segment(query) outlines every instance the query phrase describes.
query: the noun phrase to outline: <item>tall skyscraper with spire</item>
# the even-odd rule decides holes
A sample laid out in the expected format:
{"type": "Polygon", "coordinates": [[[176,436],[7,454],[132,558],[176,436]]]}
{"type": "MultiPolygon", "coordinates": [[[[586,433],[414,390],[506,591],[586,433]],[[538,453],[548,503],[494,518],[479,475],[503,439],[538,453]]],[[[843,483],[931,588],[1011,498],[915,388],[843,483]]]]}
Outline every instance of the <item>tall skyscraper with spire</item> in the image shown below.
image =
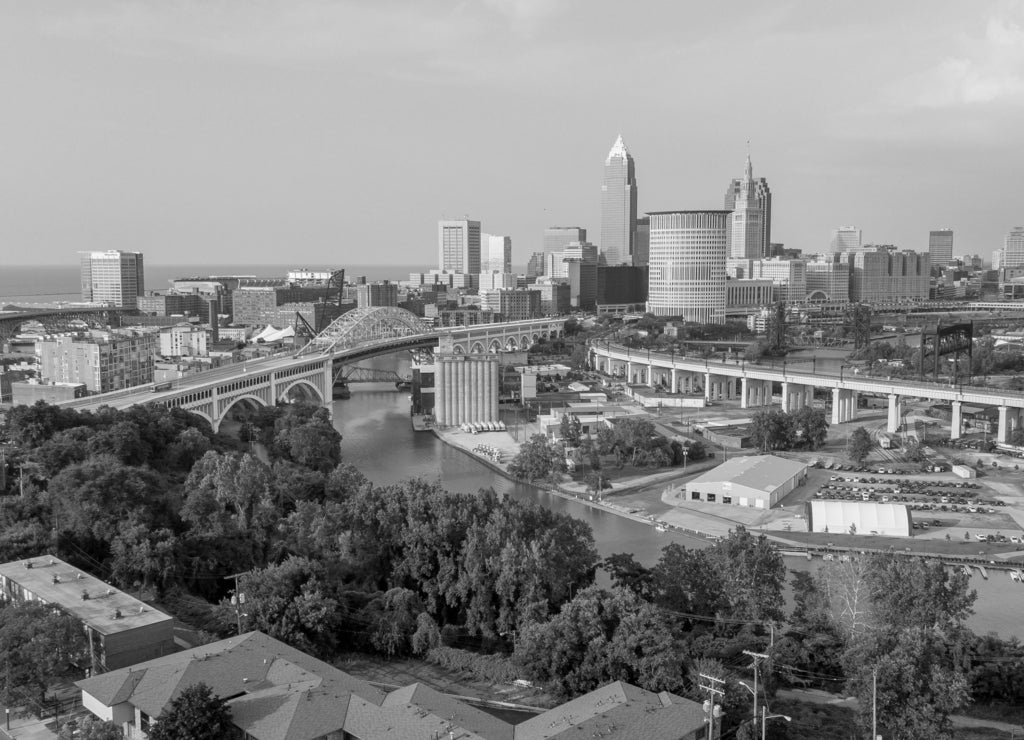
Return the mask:
{"type": "Polygon", "coordinates": [[[724,201],[724,209],[736,212],[743,206],[748,210],[747,216],[759,220],[756,238],[751,239],[750,220],[744,219],[742,241],[737,242],[733,232],[736,219],[730,219],[729,238],[729,257],[753,259],[770,256],[772,199],[770,189],[765,178],[753,178],[751,158],[748,153],[744,177],[732,180],[727,190],[724,201]],[[745,191],[745,197],[740,199],[745,191]],[[737,253],[741,248],[743,253],[737,253]]]}
{"type": "Polygon", "coordinates": [[[603,263],[611,266],[631,263],[633,251],[637,218],[637,192],[634,161],[619,134],[606,159],[602,189],[602,215],[600,252],[603,263]]]}

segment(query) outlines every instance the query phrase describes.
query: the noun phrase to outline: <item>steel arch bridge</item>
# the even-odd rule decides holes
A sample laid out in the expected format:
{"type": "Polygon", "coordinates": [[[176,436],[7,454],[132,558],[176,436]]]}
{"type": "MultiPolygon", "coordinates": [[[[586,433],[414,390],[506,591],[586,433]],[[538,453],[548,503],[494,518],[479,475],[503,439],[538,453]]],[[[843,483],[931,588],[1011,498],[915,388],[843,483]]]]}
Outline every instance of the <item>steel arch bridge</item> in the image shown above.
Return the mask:
{"type": "Polygon", "coordinates": [[[420,336],[437,336],[437,331],[432,325],[407,310],[395,307],[372,307],[354,309],[347,312],[333,322],[296,353],[295,358],[313,355],[331,355],[340,351],[378,343],[384,340],[420,336]]]}

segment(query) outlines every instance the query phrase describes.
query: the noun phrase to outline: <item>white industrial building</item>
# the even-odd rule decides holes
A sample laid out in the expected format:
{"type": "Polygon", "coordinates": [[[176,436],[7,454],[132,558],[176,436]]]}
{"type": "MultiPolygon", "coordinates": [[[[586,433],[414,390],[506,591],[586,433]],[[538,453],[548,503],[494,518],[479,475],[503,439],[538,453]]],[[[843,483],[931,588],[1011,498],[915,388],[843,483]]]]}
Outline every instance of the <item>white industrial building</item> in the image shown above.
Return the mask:
{"type": "Polygon", "coordinates": [[[801,462],[768,455],[757,455],[732,458],[686,484],[686,499],[690,501],[702,501],[710,503],[719,503],[767,509],[777,505],[783,498],[806,480],[807,466],[801,462]]]}
{"type": "Polygon", "coordinates": [[[853,501],[825,500],[814,500],[807,503],[807,518],[809,531],[824,533],[899,536],[907,536],[911,534],[912,523],[908,506],[899,504],[853,501]]]}

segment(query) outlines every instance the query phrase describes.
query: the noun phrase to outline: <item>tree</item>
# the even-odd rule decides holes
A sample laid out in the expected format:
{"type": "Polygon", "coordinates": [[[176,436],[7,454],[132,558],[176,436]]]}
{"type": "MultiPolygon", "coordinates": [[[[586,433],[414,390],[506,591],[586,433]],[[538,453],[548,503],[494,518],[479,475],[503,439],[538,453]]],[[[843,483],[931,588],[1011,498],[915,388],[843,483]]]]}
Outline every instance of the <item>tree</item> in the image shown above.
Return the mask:
{"type": "Polygon", "coordinates": [[[756,621],[778,621],[782,619],[784,601],[783,596],[786,568],[779,550],[763,534],[755,538],[741,525],[737,525],[728,537],[716,543],[708,552],[717,565],[731,617],[756,621]]]}
{"type": "Polygon", "coordinates": [[[204,683],[200,682],[185,688],[160,715],[155,725],[151,727],[149,734],[150,740],[221,740],[232,733],[231,712],[225,701],[214,695],[210,687],[204,683]]]}
{"type": "Polygon", "coordinates": [[[59,679],[81,676],[84,669],[90,665],[88,646],[84,633],[79,622],[65,613],[39,602],[14,603],[0,599],[0,655],[4,655],[4,671],[0,701],[9,706],[22,703],[27,697],[19,692],[19,687],[33,691],[40,701],[48,688],[59,679]]]}
{"type": "Polygon", "coordinates": [[[824,410],[820,408],[805,406],[790,415],[790,427],[792,431],[792,436],[795,442],[808,447],[812,450],[822,446],[826,441],[829,423],[824,410]]]}
{"type": "Polygon", "coordinates": [[[72,720],[64,724],[59,735],[60,740],[123,740],[123,733],[120,727],[112,722],[87,717],[85,718],[72,720]]]}
{"type": "Polygon", "coordinates": [[[859,463],[866,459],[872,449],[873,445],[869,432],[863,427],[857,427],[851,434],[847,442],[847,455],[851,461],[859,463]]]}
{"type": "Polygon", "coordinates": [[[565,465],[561,451],[542,434],[535,434],[521,446],[518,454],[513,458],[508,467],[509,472],[516,478],[530,482],[545,479],[564,469],[565,465]]]}
{"type": "Polygon", "coordinates": [[[793,430],[791,416],[780,410],[772,408],[757,411],[751,417],[750,433],[752,446],[766,452],[770,450],[788,449],[792,446],[793,436],[793,430]]]}
{"type": "Polygon", "coordinates": [[[688,549],[677,543],[672,543],[663,548],[661,556],[653,571],[653,589],[655,604],[672,611],[709,616],[717,614],[727,603],[718,563],[707,550],[688,549]]]}
{"type": "Polygon", "coordinates": [[[612,582],[615,587],[627,590],[642,599],[650,601],[653,597],[655,582],[655,572],[638,562],[632,553],[616,553],[605,558],[601,565],[611,578],[612,582]]]}
{"type": "Polygon", "coordinates": [[[582,424],[579,418],[576,414],[563,414],[560,424],[560,435],[567,447],[572,448],[579,447],[582,437],[582,424]]]}

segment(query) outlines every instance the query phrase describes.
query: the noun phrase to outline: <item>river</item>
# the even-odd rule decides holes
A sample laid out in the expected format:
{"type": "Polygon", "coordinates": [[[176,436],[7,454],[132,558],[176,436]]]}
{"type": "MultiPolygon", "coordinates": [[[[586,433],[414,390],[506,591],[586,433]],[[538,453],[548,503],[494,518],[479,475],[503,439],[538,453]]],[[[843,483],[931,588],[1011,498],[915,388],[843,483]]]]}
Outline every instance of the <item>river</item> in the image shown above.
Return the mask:
{"type": "MultiPolygon", "coordinates": [[[[659,558],[661,548],[670,542],[678,542],[688,547],[707,547],[706,541],[674,532],[657,533],[651,526],[556,496],[530,485],[509,481],[468,455],[444,444],[431,433],[413,431],[410,423],[408,392],[397,392],[391,384],[353,384],[352,398],[334,402],[335,426],[343,436],[342,457],[357,466],[370,480],[379,485],[394,483],[417,476],[439,481],[450,491],[474,493],[482,488],[493,488],[499,493],[523,501],[534,501],[554,511],[565,513],[589,523],[593,531],[597,549],[601,557],[620,552],[632,553],[640,562],[651,565],[659,558]]],[[[992,571],[987,581],[975,574],[970,585],[979,592],[974,615],[967,624],[978,634],[996,632],[1004,637],[1016,636],[1024,640],[1024,584],[1012,583],[1004,571],[992,571]]],[[[363,364],[408,373],[408,360],[391,357],[377,359],[363,364]]],[[[788,568],[804,570],[820,565],[820,561],[809,562],[801,558],[787,558],[788,568]]]]}

